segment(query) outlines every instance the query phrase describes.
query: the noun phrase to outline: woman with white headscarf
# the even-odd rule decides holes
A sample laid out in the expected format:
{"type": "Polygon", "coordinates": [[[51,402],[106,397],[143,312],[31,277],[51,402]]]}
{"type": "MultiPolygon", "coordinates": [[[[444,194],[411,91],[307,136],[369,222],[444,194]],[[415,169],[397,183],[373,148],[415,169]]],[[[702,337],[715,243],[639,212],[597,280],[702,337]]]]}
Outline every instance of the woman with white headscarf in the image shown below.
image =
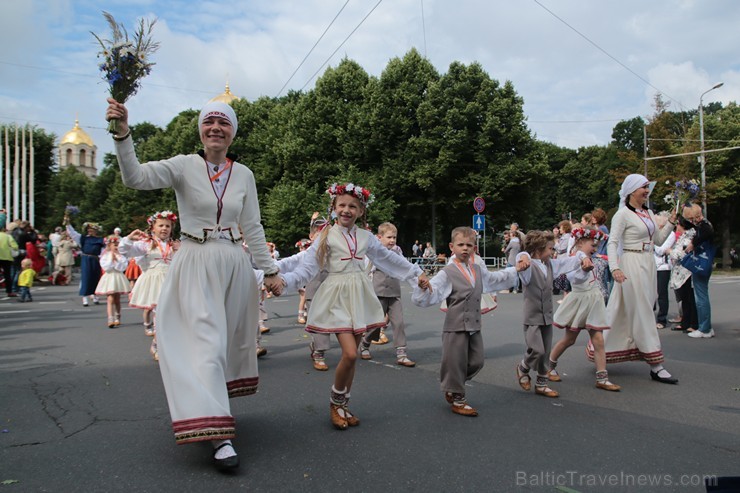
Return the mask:
{"type": "Polygon", "coordinates": [[[202,441],[213,441],[214,461],[219,470],[238,467],[238,457],[230,441],[235,435],[235,420],[230,411],[229,398],[256,393],[258,382],[256,340],[258,321],[258,291],[252,266],[242,247],[243,240],[248,243],[256,265],[265,272],[264,286],[276,294],[281,294],[277,265],[268,252],[260,215],[254,176],[248,168],[238,163],[227,153],[237,130],[237,116],[229,105],[217,102],[208,103],[200,112],[198,127],[204,149],[197,154],[179,155],[169,159],[140,165],[130,136],[127,108],[110,97],[105,119],[117,118],[120,135],[114,135],[117,156],[124,184],[135,189],[148,190],[170,187],[175,189],[183,241],[166,277],[158,303],[158,347],[160,367],[172,419],[176,443],[181,444],[202,441]]]}
{"type": "MultiPolygon", "coordinates": [[[[609,267],[615,282],[607,307],[607,316],[610,328],[604,334],[607,363],[640,360],[646,361],[650,366],[650,376],[655,381],[673,384],[679,382],[663,366],[664,358],[654,316],[653,308],[657,297],[657,273],[653,251],[656,244],[661,245],[672,231],[675,221],[674,216],[659,230],[653,214],[646,206],[650,191],[648,179],[644,175],[633,174],[626,177],[621,187],[619,209],[612,219],[611,233],[607,245],[609,267]]],[[[589,359],[593,359],[593,352],[590,346],[588,352],[589,359]]]]}

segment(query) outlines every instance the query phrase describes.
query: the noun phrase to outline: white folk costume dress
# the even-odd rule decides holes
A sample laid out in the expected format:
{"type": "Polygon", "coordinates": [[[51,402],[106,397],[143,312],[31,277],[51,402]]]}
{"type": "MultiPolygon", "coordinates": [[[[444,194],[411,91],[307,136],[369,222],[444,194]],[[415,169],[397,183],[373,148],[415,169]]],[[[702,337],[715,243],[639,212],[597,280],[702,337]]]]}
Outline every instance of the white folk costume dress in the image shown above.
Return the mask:
{"type": "MultiPolygon", "coordinates": [[[[402,280],[410,280],[422,274],[421,268],[383,246],[373,234],[366,230],[353,227],[349,230],[339,225],[334,225],[327,231],[328,252],[325,267],[328,272],[326,279],[322,282],[315,295],[308,315],[306,331],[313,333],[348,333],[361,334],[371,329],[385,325],[385,317],[366,270],[366,257],[387,274],[402,280]]],[[[305,285],[320,272],[316,253],[320,240],[314,243],[303,255],[303,260],[293,271],[283,274],[289,290],[296,290],[305,285]]]]}
{"type": "Polygon", "coordinates": [[[157,305],[162,288],[174,253],[171,240],[165,241],[155,237],[149,240],[141,240],[134,242],[125,237],[121,240],[119,248],[121,252],[130,257],[137,257],[137,262],[143,272],[131,291],[129,306],[142,309],[154,309],[157,305]]]}
{"type": "Polygon", "coordinates": [[[245,166],[231,161],[219,166],[209,163],[200,155],[180,155],[166,160],[139,165],[132,141],[128,138],[115,144],[124,185],[145,190],[172,187],[176,194],[183,241],[169,269],[158,302],[159,324],[157,334],[160,367],[177,443],[229,439],[235,437],[235,420],[230,411],[229,398],[256,393],[258,383],[256,340],[258,320],[258,292],[255,276],[248,256],[242,248],[242,231],[257,265],[268,274],[276,272],[277,266],[269,254],[260,219],[259,205],[253,173],[245,166]]]}
{"type": "MultiPolygon", "coordinates": [[[[620,284],[615,281],[607,307],[607,321],[610,328],[604,334],[607,363],[612,363],[635,360],[644,360],[650,364],[661,364],[664,360],[653,309],[657,296],[657,272],[653,253],[654,245],[663,243],[668,235],[672,233],[673,225],[669,222],[659,231],[656,225],[653,213],[647,209],[637,210],[628,205],[619,209],[612,219],[611,233],[607,246],[609,266],[611,271],[621,269],[627,280],[620,284]]],[[[593,361],[593,351],[589,344],[587,354],[589,359],[593,361]]]]}
{"type": "MultiPolygon", "coordinates": [[[[553,316],[553,325],[559,328],[577,332],[584,329],[601,331],[609,328],[607,322],[606,309],[601,291],[599,287],[600,282],[595,269],[588,271],[577,269],[566,274],[572,288],[571,294],[565,298],[553,316]]],[[[578,251],[575,256],[580,260],[588,257],[582,252],[578,251]]]]}
{"type": "Polygon", "coordinates": [[[117,294],[124,294],[130,292],[130,284],[124,273],[128,263],[128,259],[122,254],[116,254],[114,259],[112,251],[104,251],[100,258],[99,262],[101,267],[105,272],[101,277],[95,289],[95,295],[102,296],[117,294]]]}

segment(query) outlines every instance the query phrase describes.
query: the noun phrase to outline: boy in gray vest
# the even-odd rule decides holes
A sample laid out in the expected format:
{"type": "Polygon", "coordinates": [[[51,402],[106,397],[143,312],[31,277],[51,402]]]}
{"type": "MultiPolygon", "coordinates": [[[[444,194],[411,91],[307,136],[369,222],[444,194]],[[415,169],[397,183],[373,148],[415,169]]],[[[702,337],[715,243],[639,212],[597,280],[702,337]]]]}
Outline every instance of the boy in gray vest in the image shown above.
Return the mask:
{"type": "Polygon", "coordinates": [[[447,303],[447,310],[443,328],[442,341],[441,388],[453,412],[464,416],[478,416],[477,410],[468,404],[465,395],[465,382],[472,379],[484,366],[484,351],[481,331],[481,293],[492,293],[515,286],[517,281],[517,272],[529,268],[528,260],[523,260],[515,266],[494,272],[483,269],[472,261],[476,243],[476,232],[468,227],[457,227],[452,232],[449,247],[455,258],[430,280],[431,289],[425,291],[418,287],[414,288],[412,300],[418,306],[426,307],[440,304],[445,299],[447,303]]]}
{"type": "MultiPolygon", "coordinates": [[[[415,362],[409,359],[406,350],[406,337],[404,328],[403,311],[401,300],[401,285],[399,280],[389,276],[374,266],[372,272],[373,288],[393,329],[393,340],[396,350],[397,364],[402,366],[415,367],[415,362]]],[[[397,228],[391,223],[387,222],[379,225],[377,237],[383,246],[402,256],[402,250],[396,245],[397,235],[397,228]]],[[[366,332],[360,344],[360,355],[363,360],[373,359],[369,349],[372,341],[378,341],[383,330],[380,326],[366,332]]]]}
{"type": "Polygon", "coordinates": [[[554,246],[554,236],[551,232],[537,231],[529,231],[525,238],[524,251],[518,254],[516,258],[517,263],[522,260],[531,261],[531,268],[519,274],[523,286],[524,304],[524,335],[527,348],[523,359],[516,367],[516,374],[520,386],[527,392],[531,389],[530,369],[534,368],[537,373],[535,392],[539,395],[555,398],[559,396],[558,392],[548,387],[549,356],[552,344],[553,288],[553,280],[562,274],[581,268],[586,271],[594,269],[590,258],[579,259],[575,256],[561,256],[555,259],[550,259],[554,246]]]}

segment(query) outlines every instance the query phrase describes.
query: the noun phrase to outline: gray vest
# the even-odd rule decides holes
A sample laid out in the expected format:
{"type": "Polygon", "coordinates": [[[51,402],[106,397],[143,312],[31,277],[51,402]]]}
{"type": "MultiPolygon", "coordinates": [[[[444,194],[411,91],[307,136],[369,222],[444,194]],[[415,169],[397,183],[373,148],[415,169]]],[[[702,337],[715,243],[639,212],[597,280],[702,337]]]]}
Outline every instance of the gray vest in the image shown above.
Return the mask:
{"type": "Polygon", "coordinates": [[[389,276],[376,268],[376,269],[373,273],[373,286],[376,296],[380,297],[399,298],[401,295],[401,287],[400,280],[389,276]]]}
{"type": "Polygon", "coordinates": [[[548,261],[545,265],[547,270],[547,276],[543,275],[539,267],[533,264],[530,267],[531,277],[528,285],[523,285],[524,306],[523,310],[524,314],[524,325],[548,325],[552,324],[553,307],[552,297],[553,283],[553,273],[551,265],[548,261]]]}
{"type": "Polygon", "coordinates": [[[443,270],[452,285],[452,291],[447,300],[447,310],[443,328],[443,332],[469,332],[481,330],[481,306],[482,286],[480,266],[476,265],[471,266],[476,274],[475,286],[472,286],[454,263],[450,263],[443,270]]]}

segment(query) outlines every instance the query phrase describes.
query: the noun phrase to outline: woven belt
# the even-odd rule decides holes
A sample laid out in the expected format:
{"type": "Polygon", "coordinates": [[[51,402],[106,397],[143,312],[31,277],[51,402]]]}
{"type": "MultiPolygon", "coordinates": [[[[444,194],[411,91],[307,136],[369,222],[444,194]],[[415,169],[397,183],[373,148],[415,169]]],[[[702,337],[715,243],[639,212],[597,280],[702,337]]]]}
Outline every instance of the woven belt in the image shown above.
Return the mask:
{"type": "Polygon", "coordinates": [[[209,229],[204,228],[203,232],[203,236],[199,236],[193,235],[183,231],[181,231],[181,235],[185,238],[202,244],[210,240],[220,239],[229,241],[233,243],[240,243],[243,241],[243,237],[234,238],[232,234],[230,228],[222,230],[228,233],[229,237],[227,238],[218,237],[218,238],[211,237],[208,233],[209,229]]]}
{"type": "Polygon", "coordinates": [[[633,249],[623,249],[624,252],[637,253],[651,253],[653,252],[649,250],[633,249]]]}

